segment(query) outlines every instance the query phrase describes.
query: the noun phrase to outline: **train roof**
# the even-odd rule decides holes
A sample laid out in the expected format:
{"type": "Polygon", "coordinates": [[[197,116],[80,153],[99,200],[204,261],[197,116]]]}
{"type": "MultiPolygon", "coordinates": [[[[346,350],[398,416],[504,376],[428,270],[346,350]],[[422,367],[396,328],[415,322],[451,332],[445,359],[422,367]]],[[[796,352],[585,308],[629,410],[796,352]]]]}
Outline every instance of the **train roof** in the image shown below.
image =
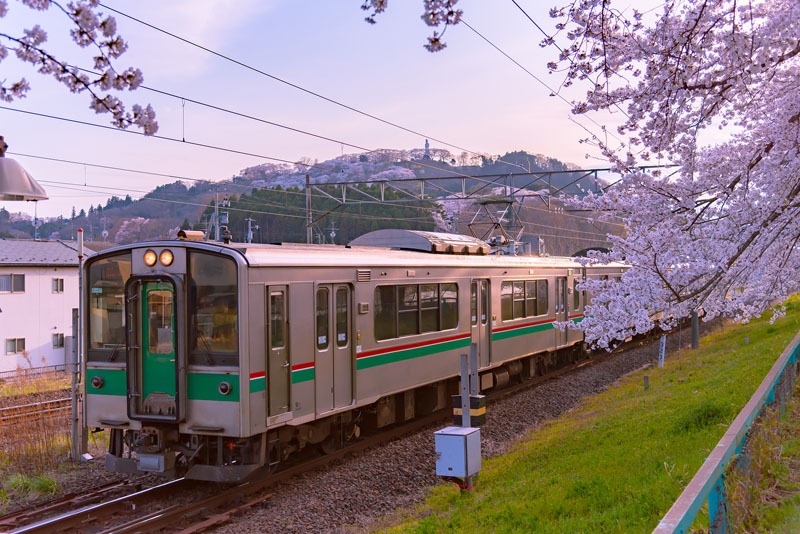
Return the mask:
{"type": "MultiPolygon", "coordinates": [[[[227,243],[193,240],[149,242],[121,246],[104,252],[112,253],[132,248],[149,247],[169,247],[177,244],[215,251],[236,250],[252,266],[298,267],[302,268],[332,266],[361,268],[380,267],[408,267],[421,268],[427,266],[475,267],[580,268],[581,264],[575,258],[553,256],[488,254],[491,248],[487,243],[471,236],[409,230],[379,230],[357,238],[347,245],[288,243],[273,244],[227,243]]],[[[625,267],[621,263],[604,267],[625,267]]]]}
{"type": "Polygon", "coordinates": [[[374,231],[355,239],[348,245],[315,245],[294,243],[277,245],[230,245],[241,249],[251,265],[344,266],[369,267],[409,266],[420,267],[437,265],[448,266],[538,266],[574,268],[580,266],[573,258],[557,257],[490,255],[491,248],[489,244],[475,237],[446,233],[392,229],[374,231]]]}

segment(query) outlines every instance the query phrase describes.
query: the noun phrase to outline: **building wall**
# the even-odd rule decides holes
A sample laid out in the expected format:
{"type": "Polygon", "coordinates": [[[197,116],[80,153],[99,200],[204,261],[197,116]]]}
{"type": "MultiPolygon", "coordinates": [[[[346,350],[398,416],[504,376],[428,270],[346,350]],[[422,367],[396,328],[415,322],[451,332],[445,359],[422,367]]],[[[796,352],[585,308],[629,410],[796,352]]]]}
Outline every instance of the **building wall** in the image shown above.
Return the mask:
{"type": "Polygon", "coordinates": [[[25,274],[25,293],[0,292],[0,367],[0,372],[24,368],[60,365],[70,362],[67,350],[69,343],[67,339],[71,335],[72,309],[79,307],[78,276],[77,266],[39,267],[0,265],[0,275],[9,274],[25,274]],[[25,353],[7,354],[7,340],[25,338],[25,353]],[[64,347],[53,348],[53,334],[64,334],[64,347]],[[63,293],[53,292],[53,278],[63,279],[63,293]]]}

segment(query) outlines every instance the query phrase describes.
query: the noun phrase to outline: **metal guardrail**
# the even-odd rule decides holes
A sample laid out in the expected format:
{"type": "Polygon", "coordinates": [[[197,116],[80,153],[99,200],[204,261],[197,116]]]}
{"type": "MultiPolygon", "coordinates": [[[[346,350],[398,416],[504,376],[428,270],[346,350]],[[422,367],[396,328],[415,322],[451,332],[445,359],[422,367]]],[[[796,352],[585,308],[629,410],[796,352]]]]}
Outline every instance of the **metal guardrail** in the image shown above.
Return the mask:
{"type": "Polygon", "coordinates": [[[22,368],[9,371],[0,372],[0,381],[6,381],[11,382],[22,379],[36,377],[50,373],[61,372],[65,372],[69,369],[67,364],[60,364],[56,365],[28,368],[22,368]]]}
{"type": "Polygon", "coordinates": [[[798,353],[800,353],[800,333],[798,333],[773,366],[751,398],[736,418],[693,478],[653,532],[653,534],[682,533],[688,532],[692,524],[707,499],[709,518],[709,532],[716,534],[729,532],[726,513],[726,496],[724,480],[724,474],[734,457],[740,454],[751,427],[767,406],[776,405],[782,407],[791,397],[798,373],[798,353]]]}

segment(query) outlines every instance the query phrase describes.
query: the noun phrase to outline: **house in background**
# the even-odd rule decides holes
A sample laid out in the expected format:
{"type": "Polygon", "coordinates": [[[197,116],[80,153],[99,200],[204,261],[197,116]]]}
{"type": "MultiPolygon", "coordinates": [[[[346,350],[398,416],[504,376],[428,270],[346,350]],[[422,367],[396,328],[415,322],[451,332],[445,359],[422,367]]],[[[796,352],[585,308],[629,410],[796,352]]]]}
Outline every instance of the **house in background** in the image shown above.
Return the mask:
{"type": "Polygon", "coordinates": [[[79,308],[79,276],[78,247],[77,242],[0,239],[0,344],[0,372],[50,366],[60,366],[70,362],[69,350],[71,343],[73,309],[79,308]]]}

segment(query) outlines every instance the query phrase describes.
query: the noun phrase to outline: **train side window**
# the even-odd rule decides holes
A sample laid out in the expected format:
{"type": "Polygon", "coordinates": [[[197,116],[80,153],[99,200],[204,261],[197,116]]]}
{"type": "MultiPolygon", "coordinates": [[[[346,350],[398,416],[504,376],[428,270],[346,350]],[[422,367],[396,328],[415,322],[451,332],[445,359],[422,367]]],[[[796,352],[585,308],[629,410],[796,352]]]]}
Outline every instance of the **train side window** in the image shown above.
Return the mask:
{"type": "Polygon", "coordinates": [[[398,333],[400,337],[419,333],[419,294],[417,285],[403,285],[397,286],[398,292],[398,333]]]}
{"type": "Polygon", "coordinates": [[[283,291],[275,291],[270,294],[270,348],[281,348],[285,346],[285,333],[284,329],[285,321],[285,296],[283,291]]]}
{"type": "Polygon", "coordinates": [[[513,319],[513,303],[512,299],[513,283],[509,281],[504,281],[501,285],[501,316],[503,321],[513,319]]]}
{"type": "Polygon", "coordinates": [[[525,304],[524,281],[513,281],[513,319],[524,317],[526,316],[524,308],[525,304]]]}
{"type": "Polygon", "coordinates": [[[374,330],[376,340],[383,340],[397,337],[397,306],[396,295],[394,286],[379,286],[375,288],[374,299],[374,330]]]}
{"type": "Polygon", "coordinates": [[[472,326],[478,325],[478,306],[477,285],[476,281],[471,283],[470,306],[470,322],[472,326]]]}
{"type": "Polygon", "coordinates": [[[441,330],[456,328],[458,324],[458,287],[456,283],[441,284],[440,291],[441,330]]]}
{"type": "Polygon", "coordinates": [[[336,301],[335,305],[336,309],[336,337],[337,347],[346,347],[348,344],[348,309],[349,305],[348,292],[345,288],[339,287],[336,292],[336,301]]]}
{"type": "Polygon", "coordinates": [[[525,307],[526,313],[524,314],[528,317],[538,315],[537,310],[537,281],[525,281],[525,307]]]}
{"type": "Polygon", "coordinates": [[[316,345],[318,350],[324,350],[328,348],[329,344],[329,292],[327,288],[318,288],[317,292],[316,313],[316,345]]]}
{"type": "Polygon", "coordinates": [[[578,289],[579,281],[578,277],[573,280],[573,310],[577,311],[580,310],[580,292],[578,289]]]}
{"type": "Polygon", "coordinates": [[[388,286],[379,286],[375,288],[374,325],[376,341],[455,328],[458,324],[458,286],[455,282],[454,283],[432,284],[388,286]]]}
{"type": "Polygon", "coordinates": [[[428,332],[440,330],[439,323],[439,288],[437,284],[424,284],[419,287],[420,291],[420,314],[421,318],[420,325],[421,325],[420,332],[428,332]]]}
{"type": "Polygon", "coordinates": [[[546,315],[549,310],[548,294],[549,296],[548,284],[548,280],[537,280],[537,315],[546,315]]]}

